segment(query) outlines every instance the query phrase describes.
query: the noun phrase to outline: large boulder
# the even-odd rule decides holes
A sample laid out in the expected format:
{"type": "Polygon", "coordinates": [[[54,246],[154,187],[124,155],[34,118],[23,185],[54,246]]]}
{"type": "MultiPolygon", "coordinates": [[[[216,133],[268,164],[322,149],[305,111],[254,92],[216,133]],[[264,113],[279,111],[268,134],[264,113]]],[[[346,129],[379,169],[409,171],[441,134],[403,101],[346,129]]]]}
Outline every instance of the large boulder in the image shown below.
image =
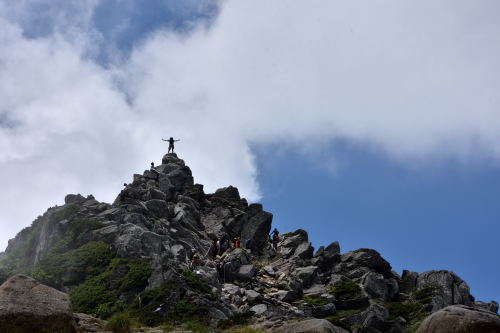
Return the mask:
{"type": "Polygon", "coordinates": [[[245,222],[242,228],[241,234],[241,238],[245,240],[250,239],[252,240],[252,247],[256,252],[260,252],[264,247],[268,240],[268,236],[270,232],[273,215],[269,213],[262,210],[262,206],[258,204],[253,204],[249,206],[247,211],[246,211],[248,218],[245,222]]]}
{"type": "Polygon", "coordinates": [[[295,277],[302,282],[303,287],[307,287],[311,285],[314,281],[317,275],[318,271],[318,267],[316,266],[308,266],[304,267],[300,267],[295,269],[294,274],[295,277]]]}
{"type": "Polygon", "coordinates": [[[76,332],[75,323],[71,309],[69,295],[44,285],[33,279],[27,276],[19,274],[12,277],[0,286],[0,332],[18,333],[31,332],[43,333],[66,332],[76,332]]]}
{"type": "Polygon", "coordinates": [[[428,287],[433,288],[432,307],[432,313],[449,305],[460,304],[471,306],[473,301],[469,288],[465,281],[464,281],[454,273],[449,271],[444,270],[436,271],[432,270],[419,274],[416,283],[416,288],[421,288],[428,287]]]}
{"type": "Polygon", "coordinates": [[[288,323],[272,332],[276,333],[349,333],[345,329],[335,326],[327,320],[321,319],[311,319],[303,321],[288,323]]]}
{"type": "Polygon", "coordinates": [[[218,189],[212,196],[218,198],[227,200],[231,201],[235,201],[240,200],[240,197],[239,192],[237,188],[232,186],[228,186],[228,187],[218,189]]]}
{"type": "Polygon", "coordinates": [[[460,305],[453,305],[440,310],[432,314],[423,321],[416,332],[417,333],[496,333],[500,332],[500,318],[499,316],[488,311],[479,310],[471,307],[460,305]]]}
{"type": "Polygon", "coordinates": [[[376,250],[363,248],[354,251],[350,251],[342,255],[341,258],[342,263],[344,263],[346,268],[352,271],[361,268],[365,268],[388,277],[392,276],[391,270],[391,266],[376,250]]]}
{"type": "Polygon", "coordinates": [[[369,306],[368,308],[361,312],[350,316],[345,321],[351,325],[356,325],[360,327],[367,328],[372,328],[379,330],[383,330],[387,328],[387,321],[389,317],[389,311],[384,307],[378,304],[374,303],[369,306]]]}
{"type": "Polygon", "coordinates": [[[224,277],[225,281],[232,281],[241,279],[248,280],[255,275],[255,268],[250,263],[250,261],[246,252],[244,249],[239,248],[228,252],[224,253],[222,265],[224,277]]]}
{"type": "Polygon", "coordinates": [[[386,279],[383,275],[373,272],[368,272],[363,278],[361,282],[364,290],[369,295],[374,298],[378,298],[384,301],[391,301],[399,291],[399,287],[397,281],[394,279],[386,279]]]}
{"type": "Polygon", "coordinates": [[[418,274],[419,273],[406,270],[403,270],[400,283],[399,284],[399,288],[401,293],[410,294],[416,287],[418,275],[418,274]]]}

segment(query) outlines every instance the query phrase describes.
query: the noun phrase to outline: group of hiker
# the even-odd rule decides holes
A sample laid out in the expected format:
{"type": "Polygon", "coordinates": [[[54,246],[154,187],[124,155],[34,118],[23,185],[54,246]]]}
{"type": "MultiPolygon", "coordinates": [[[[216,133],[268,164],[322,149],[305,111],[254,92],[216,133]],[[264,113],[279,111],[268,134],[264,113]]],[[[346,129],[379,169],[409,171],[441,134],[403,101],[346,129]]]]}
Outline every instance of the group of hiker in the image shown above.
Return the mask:
{"type": "MultiPolygon", "coordinates": [[[[253,241],[252,238],[246,239],[243,243],[241,237],[235,237],[231,240],[227,237],[222,237],[214,240],[211,248],[207,254],[211,255],[212,258],[215,259],[229,249],[234,249],[243,248],[252,253],[253,241]]],[[[280,240],[279,231],[275,228],[269,236],[269,242],[272,248],[276,251],[280,240]]],[[[200,257],[196,251],[191,257],[191,268],[194,269],[201,264],[200,257]]],[[[218,271],[222,266],[219,262],[218,264],[218,271]]]]}

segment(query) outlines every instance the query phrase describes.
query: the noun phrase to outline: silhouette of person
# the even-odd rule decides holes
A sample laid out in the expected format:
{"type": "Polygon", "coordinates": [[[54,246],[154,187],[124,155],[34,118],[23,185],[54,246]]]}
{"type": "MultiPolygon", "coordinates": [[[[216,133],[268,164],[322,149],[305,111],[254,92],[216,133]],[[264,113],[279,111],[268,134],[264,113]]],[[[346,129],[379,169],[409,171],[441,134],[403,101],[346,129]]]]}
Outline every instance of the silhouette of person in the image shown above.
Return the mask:
{"type": "Polygon", "coordinates": [[[176,140],[173,139],[173,137],[170,137],[169,140],[166,140],[162,138],[162,141],[169,142],[168,153],[172,152],[173,154],[174,152],[174,142],[180,141],[180,139],[176,140]]]}

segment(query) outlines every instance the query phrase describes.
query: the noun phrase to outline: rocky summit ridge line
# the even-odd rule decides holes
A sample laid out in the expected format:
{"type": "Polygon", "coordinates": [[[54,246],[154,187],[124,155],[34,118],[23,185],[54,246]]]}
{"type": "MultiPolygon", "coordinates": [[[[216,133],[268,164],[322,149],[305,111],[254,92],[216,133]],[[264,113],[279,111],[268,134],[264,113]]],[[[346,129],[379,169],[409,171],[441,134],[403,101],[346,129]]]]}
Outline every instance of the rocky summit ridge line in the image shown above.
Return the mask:
{"type": "Polygon", "coordinates": [[[364,248],[342,254],[338,241],[314,251],[306,231],[301,229],[280,235],[278,247],[272,246],[269,236],[272,224],[272,214],[264,211],[261,204],[250,204],[240,196],[237,188],[231,186],[222,188],[211,194],[204,193],[203,185],[195,184],[189,167],[173,153],[163,156],[162,164],[133,177],[133,183],[127,184],[112,204],[98,202],[93,196],[67,195],[63,206],[53,207],[10,240],[6,251],[0,255],[0,280],[5,283],[0,288],[0,332],[33,332],[33,326],[40,332],[50,332],[56,327],[71,327],[66,331],[91,332],[104,332],[104,322],[91,316],[112,321],[123,316],[149,327],[164,325],[158,332],[181,328],[202,332],[232,331],[237,332],[394,332],[464,332],[489,333],[500,332],[500,322],[497,303],[475,301],[466,282],[452,272],[442,270],[419,273],[404,270],[401,276],[392,270],[391,266],[376,250],[364,248]],[[230,247],[221,254],[216,245],[217,240],[232,240],[236,238],[243,245],[239,248],[230,247]],[[441,322],[449,323],[435,328],[441,322]]]}

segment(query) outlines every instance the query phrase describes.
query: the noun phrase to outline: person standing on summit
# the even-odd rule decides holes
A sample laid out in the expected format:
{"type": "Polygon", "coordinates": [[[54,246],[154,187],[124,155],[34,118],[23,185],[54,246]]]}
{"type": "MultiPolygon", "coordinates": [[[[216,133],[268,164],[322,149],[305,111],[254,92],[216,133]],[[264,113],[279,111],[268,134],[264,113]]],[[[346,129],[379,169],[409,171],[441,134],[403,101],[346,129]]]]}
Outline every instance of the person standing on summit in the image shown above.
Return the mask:
{"type": "Polygon", "coordinates": [[[174,152],[174,142],[180,141],[180,139],[176,140],[173,139],[173,137],[170,137],[169,140],[166,140],[162,138],[162,141],[169,142],[168,153],[172,152],[173,154],[174,152]]]}

